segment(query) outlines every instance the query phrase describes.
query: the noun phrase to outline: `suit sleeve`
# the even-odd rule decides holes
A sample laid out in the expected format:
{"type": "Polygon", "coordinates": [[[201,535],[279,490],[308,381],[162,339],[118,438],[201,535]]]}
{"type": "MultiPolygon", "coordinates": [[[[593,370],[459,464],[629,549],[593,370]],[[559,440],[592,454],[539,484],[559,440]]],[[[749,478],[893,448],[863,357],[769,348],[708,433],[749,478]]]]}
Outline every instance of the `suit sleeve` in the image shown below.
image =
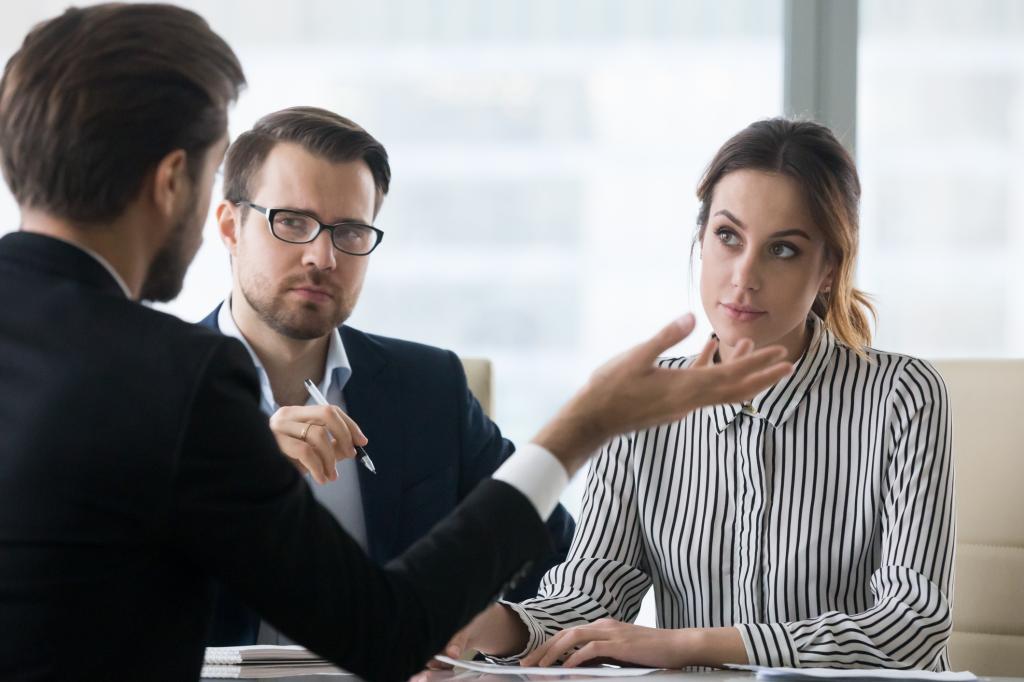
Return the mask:
{"type": "Polygon", "coordinates": [[[499,480],[483,483],[426,537],[384,568],[375,565],[316,500],[296,470],[280,453],[258,404],[258,385],[249,359],[239,343],[226,339],[213,351],[197,389],[183,439],[167,533],[170,548],[234,591],[284,634],[366,680],[404,680],[414,673],[499,592],[505,583],[532,560],[551,551],[546,531],[527,498],[499,480]]]}
{"type": "MultiPolygon", "coordinates": [[[[460,407],[461,435],[459,484],[459,500],[463,499],[481,481],[489,479],[494,472],[515,451],[515,446],[502,436],[499,428],[484,412],[479,402],[470,391],[462,364],[454,353],[448,354],[456,380],[457,403],[460,407]]],[[[503,596],[510,601],[521,601],[536,596],[540,582],[546,572],[566,559],[575,529],[575,522],[563,505],[559,504],[547,520],[546,525],[554,550],[546,557],[536,562],[531,570],[512,584],[503,596]]]]}

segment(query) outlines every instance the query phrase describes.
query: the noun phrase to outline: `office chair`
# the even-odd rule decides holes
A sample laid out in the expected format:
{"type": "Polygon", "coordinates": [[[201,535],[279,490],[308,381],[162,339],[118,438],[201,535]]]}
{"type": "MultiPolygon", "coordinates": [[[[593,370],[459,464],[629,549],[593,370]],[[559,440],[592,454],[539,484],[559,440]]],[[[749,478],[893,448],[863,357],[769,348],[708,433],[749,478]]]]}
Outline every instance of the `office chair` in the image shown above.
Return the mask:
{"type": "Polygon", "coordinates": [[[957,495],[957,554],[955,564],[953,606],[953,631],[949,646],[950,661],[954,670],[969,670],[985,676],[1024,676],[1024,412],[1024,360],[952,360],[933,363],[946,382],[952,407],[954,459],[957,495]]]}

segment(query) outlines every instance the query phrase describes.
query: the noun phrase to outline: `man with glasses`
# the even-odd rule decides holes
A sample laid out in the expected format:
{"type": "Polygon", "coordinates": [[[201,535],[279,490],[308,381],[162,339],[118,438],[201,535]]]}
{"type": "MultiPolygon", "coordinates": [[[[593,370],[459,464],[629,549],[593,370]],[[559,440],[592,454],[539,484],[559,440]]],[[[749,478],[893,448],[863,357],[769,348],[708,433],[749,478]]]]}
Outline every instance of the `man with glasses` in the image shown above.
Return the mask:
{"type": "MultiPolygon", "coordinates": [[[[281,448],[312,481],[314,494],[376,562],[383,564],[399,555],[456,507],[480,481],[489,477],[514,450],[470,393],[460,361],[453,353],[424,345],[364,333],[344,324],[357,303],[371,255],[384,235],[373,223],[391,183],[386,149],[360,126],[334,113],[310,107],[296,107],[266,115],[232,144],[227,154],[224,173],[225,199],[216,209],[221,238],[230,253],[233,279],[231,295],[201,323],[242,341],[257,367],[261,385],[261,403],[281,448]],[[310,378],[342,418],[344,431],[327,436],[325,411],[316,405],[302,382],[310,378]],[[365,446],[375,466],[375,473],[347,455],[354,445],[365,446]]],[[[227,591],[220,592],[209,640],[210,645],[286,643],[278,633],[227,591]]],[[[566,557],[575,524],[561,504],[546,522],[556,551],[508,591],[509,599],[534,597],[543,572],[566,557]]]]}

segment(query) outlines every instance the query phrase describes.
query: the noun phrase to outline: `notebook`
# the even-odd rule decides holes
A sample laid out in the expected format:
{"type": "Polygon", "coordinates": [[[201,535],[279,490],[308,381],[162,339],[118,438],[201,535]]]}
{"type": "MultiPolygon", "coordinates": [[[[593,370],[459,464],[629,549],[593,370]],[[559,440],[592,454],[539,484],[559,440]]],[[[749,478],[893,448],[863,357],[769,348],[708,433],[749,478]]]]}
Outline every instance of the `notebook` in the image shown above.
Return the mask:
{"type": "Polygon", "coordinates": [[[202,679],[231,679],[278,678],[293,675],[322,675],[347,676],[351,674],[328,664],[308,663],[271,664],[261,663],[241,665],[226,665],[222,664],[204,665],[200,675],[202,679]]]}
{"type": "Polygon", "coordinates": [[[208,679],[273,677],[297,673],[305,675],[322,674],[345,675],[349,674],[301,646],[291,645],[285,646],[254,645],[237,647],[208,647],[205,652],[201,676],[208,679]]]}

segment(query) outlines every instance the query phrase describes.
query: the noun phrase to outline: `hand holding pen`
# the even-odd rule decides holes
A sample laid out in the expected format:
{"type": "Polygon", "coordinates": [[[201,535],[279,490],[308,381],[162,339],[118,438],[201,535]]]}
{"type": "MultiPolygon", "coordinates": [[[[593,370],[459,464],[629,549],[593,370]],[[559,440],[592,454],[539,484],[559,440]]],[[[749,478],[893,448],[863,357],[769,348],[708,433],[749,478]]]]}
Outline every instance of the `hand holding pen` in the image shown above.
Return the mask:
{"type": "Polygon", "coordinates": [[[368,442],[357,424],[336,406],[323,406],[319,404],[285,406],[280,408],[270,417],[270,426],[281,450],[303,473],[307,473],[317,484],[324,484],[338,479],[337,461],[359,455],[357,448],[368,442]]]}
{"type": "MultiPolygon", "coordinates": [[[[314,383],[309,379],[305,379],[304,385],[310,395],[317,404],[323,406],[328,406],[329,403],[314,383]]],[[[357,454],[358,460],[372,473],[376,474],[376,469],[371,459],[365,449],[360,445],[354,444],[357,454]]]]}

